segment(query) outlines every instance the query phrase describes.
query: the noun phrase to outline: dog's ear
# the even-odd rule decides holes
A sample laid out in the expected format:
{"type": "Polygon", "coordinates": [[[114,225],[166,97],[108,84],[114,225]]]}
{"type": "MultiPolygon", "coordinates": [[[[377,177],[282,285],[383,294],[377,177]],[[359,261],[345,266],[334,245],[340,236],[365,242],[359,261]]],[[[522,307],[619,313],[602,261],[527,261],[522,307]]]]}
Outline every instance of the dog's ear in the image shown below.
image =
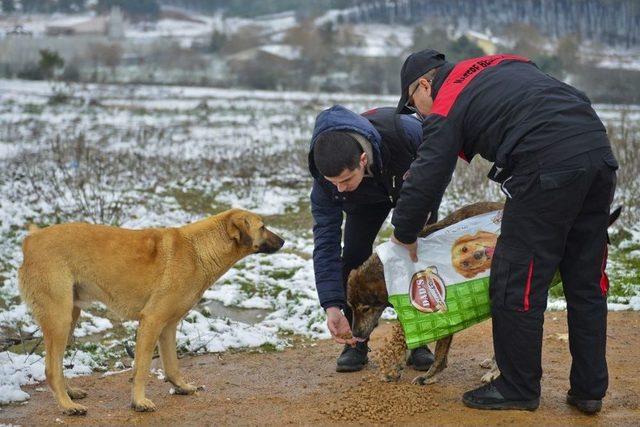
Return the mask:
{"type": "Polygon", "coordinates": [[[477,236],[469,234],[465,234],[457,239],[454,243],[453,247],[457,246],[460,244],[468,242],[476,239],[478,237],[477,236]]]}
{"type": "Polygon", "coordinates": [[[249,233],[249,229],[250,225],[245,215],[240,212],[233,212],[229,217],[227,221],[227,232],[230,238],[236,241],[239,245],[248,247],[252,245],[253,241],[249,233]]]}
{"type": "Polygon", "coordinates": [[[479,238],[487,238],[491,239],[493,238],[497,238],[497,235],[494,233],[489,232],[485,231],[478,231],[475,235],[479,238]]]}
{"type": "Polygon", "coordinates": [[[351,270],[348,276],[347,281],[347,287],[346,292],[348,300],[350,296],[354,296],[357,292],[357,287],[356,283],[357,279],[357,268],[352,270],[351,270]]]}
{"type": "Polygon", "coordinates": [[[349,274],[347,280],[347,287],[346,291],[347,301],[352,302],[358,302],[362,303],[370,291],[369,286],[369,282],[362,279],[365,277],[360,269],[363,267],[359,267],[352,270],[349,274]]]}

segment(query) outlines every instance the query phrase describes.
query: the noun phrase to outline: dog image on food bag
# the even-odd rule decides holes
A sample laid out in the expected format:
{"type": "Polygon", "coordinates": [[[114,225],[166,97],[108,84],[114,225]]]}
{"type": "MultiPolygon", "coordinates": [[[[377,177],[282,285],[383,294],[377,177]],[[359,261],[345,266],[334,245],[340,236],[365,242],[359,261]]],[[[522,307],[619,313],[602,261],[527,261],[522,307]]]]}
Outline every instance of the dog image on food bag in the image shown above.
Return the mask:
{"type": "Polygon", "coordinates": [[[131,407],[137,411],[155,411],[155,404],[145,396],[145,387],[154,348],[158,345],[166,379],[175,386],[175,394],[190,395],[198,388],[186,382],[179,371],[176,347],[176,329],[182,319],[214,282],[242,258],[255,253],[274,253],[283,246],[284,240],[266,228],[260,216],[240,209],[233,209],[178,228],[153,228],[138,230],[83,223],[60,224],[41,229],[31,229],[23,244],[23,263],[18,272],[20,292],[41,329],[46,350],[45,367],[46,379],[64,413],[68,415],[85,415],[86,407],[71,400],[86,398],[86,392],[67,383],[63,375],[63,355],[83,308],[95,301],[101,302],[121,318],[140,321],[137,329],[131,407]]]}
{"type": "Polygon", "coordinates": [[[490,268],[497,239],[497,234],[484,231],[479,231],[473,235],[469,234],[462,236],[455,241],[451,251],[451,261],[452,265],[458,273],[466,278],[473,278],[478,274],[487,270],[490,268]]]}

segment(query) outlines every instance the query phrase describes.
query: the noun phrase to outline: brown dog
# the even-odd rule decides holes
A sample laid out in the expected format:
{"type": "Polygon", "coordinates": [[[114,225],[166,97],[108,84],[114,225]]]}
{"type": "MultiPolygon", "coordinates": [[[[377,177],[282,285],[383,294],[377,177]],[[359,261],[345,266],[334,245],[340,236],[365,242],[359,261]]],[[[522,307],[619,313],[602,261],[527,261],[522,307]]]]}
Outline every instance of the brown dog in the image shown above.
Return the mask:
{"type": "Polygon", "coordinates": [[[484,231],[479,231],[473,235],[470,234],[464,235],[456,240],[451,250],[451,255],[452,265],[458,273],[466,278],[471,278],[484,271],[490,268],[497,239],[497,234],[484,231]]]}
{"type": "Polygon", "coordinates": [[[237,208],[179,228],[159,228],[135,230],[81,223],[57,225],[33,232],[23,242],[24,261],[18,272],[21,297],[30,307],[43,333],[46,352],[46,378],[58,402],[66,415],[82,415],[87,412],[85,407],[70,400],[86,397],[85,391],[67,386],[63,374],[63,355],[82,308],[93,301],[101,301],[122,318],[139,320],[133,377],[132,406],[136,411],[154,411],[156,405],[145,396],[145,380],[148,374],[153,351],[158,341],[165,376],[174,386],[177,394],[194,394],[196,387],[184,381],[179,371],[176,350],[176,328],[181,319],[200,299],[206,289],[239,260],[252,253],[273,253],[282,247],[284,240],[267,229],[258,215],[237,208]]]}
{"type": "MultiPolygon", "coordinates": [[[[353,312],[352,333],[354,337],[364,338],[369,336],[375,327],[384,309],[389,306],[387,289],[385,284],[383,265],[375,251],[361,266],[350,273],[348,281],[347,300],[353,312]]],[[[485,202],[472,204],[457,210],[442,220],[424,227],[419,236],[424,237],[432,233],[470,217],[493,211],[503,209],[503,203],[485,202]]],[[[419,376],[414,379],[414,383],[425,384],[427,380],[442,370],[446,367],[448,354],[452,340],[452,335],[437,341],[435,352],[435,361],[431,367],[424,376],[419,376]]],[[[389,377],[390,380],[399,377],[398,375],[389,377]]]]}

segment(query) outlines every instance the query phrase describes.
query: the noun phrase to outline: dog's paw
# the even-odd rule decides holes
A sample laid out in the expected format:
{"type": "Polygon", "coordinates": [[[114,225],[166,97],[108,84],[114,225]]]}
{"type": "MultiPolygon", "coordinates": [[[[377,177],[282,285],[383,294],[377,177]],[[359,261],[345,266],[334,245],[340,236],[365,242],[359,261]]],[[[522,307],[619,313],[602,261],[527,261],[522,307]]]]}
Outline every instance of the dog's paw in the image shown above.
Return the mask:
{"type": "Polygon", "coordinates": [[[427,382],[428,378],[426,376],[422,375],[416,377],[412,380],[412,384],[417,385],[423,385],[427,384],[427,382]]]}
{"type": "Polygon", "coordinates": [[[429,377],[425,375],[415,377],[412,381],[412,384],[417,385],[421,385],[421,386],[433,384],[437,382],[439,382],[438,381],[437,377],[429,377]]]}
{"type": "Polygon", "coordinates": [[[72,403],[72,404],[63,408],[63,414],[71,416],[77,416],[86,415],[87,411],[87,409],[84,405],[76,404],[72,403]]]}
{"type": "Polygon", "coordinates": [[[135,411],[140,412],[151,412],[156,411],[156,407],[154,403],[149,399],[147,398],[140,399],[142,400],[132,402],[131,406],[135,411]]]}
{"type": "Polygon", "coordinates": [[[500,371],[497,369],[491,369],[491,370],[482,376],[481,379],[482,383],[489,383],[494,380],[498,378],[500,375],[500,371]]]}
{"type": "Polygon", "coordinates": [[[85,398],[88,394],[83,390],[79,388],[69,387],[66,389],[67,393],[71,399],[76,400],[85,398]]]}
{"type": "Polygon", "coordinates": [[[487,358],[480,363],[480,367],[484,368],[485,369],[491,369],[494,364],[495,363],[493,358],[487,358]]]}
{"type": "Polygon", "coordinates": [[[202,388],[186,383],[182,384],[184,385],[174,387],[174,394],[179,395],[190,395],[194,394],[197,390],[202,389],[202,388]]]}

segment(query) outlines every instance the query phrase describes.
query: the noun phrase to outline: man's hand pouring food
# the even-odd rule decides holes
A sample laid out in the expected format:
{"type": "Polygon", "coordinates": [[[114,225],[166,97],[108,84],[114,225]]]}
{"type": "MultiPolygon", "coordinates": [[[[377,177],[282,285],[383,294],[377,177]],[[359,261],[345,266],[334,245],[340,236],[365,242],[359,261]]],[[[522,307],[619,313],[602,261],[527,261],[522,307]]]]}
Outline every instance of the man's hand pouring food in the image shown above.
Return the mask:
{"type": "Polygon", "coordinates": [[[410,258],[413,262],[417,262],[418,261],[417,254],[417,240],[411,243],[404,243],[398,240],[395,236],[396,235],[392,235],[391,240],[394,243],[403,247],[408,250],[410,258]]]}
{"type": "Polygon", "coordinates": [[[362,340],[352,336],[352,332],[348,321],[346,317],[338,307],[330,307],[326,309],[327,319],[327,325],[334,341],[340,344],[348,344],[354,347],[358,341],[362,340]]]}

